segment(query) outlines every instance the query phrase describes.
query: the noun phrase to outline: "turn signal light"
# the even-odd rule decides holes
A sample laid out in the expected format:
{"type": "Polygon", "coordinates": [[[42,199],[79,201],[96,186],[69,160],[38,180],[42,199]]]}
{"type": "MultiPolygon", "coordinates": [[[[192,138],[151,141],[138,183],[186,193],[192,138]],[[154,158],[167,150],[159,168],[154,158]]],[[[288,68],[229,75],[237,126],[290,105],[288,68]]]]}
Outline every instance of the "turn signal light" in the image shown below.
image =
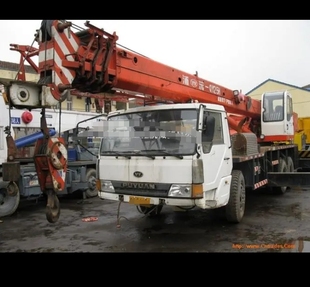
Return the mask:
{"type": "Polygon", "coordinates": [[[203,196],[203,188],[202,184],[193,184],[192,187],[192,196],[195,198],[202,198],[203,196]]]}
{"type": "Polygon", "coordinates": [[[100,179],[96,179],[96,189],[100,191],[101,189],[101,183],[100,179]]]}

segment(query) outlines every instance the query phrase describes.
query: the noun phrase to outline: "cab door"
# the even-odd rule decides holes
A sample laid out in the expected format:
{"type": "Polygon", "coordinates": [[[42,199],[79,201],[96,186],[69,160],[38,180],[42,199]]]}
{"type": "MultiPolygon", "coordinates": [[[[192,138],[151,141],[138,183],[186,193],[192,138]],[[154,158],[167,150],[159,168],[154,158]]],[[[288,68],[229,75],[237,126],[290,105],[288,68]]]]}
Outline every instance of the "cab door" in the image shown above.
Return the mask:
{"type": "Polygon", "coordinates": [[[222,179],[226,177],[231,175],[233,162],[231,145],[229,133],[228,123],[226,119],[226,113],[222,111],[218,111],[204,110],[204,118],[209,117],[214,118],[214,132],[213,137],[209,137],[206,133],[208,131],[202,131],[202,156],[204,167],[204,190],[210,190],[218,188],[222,179]]]}

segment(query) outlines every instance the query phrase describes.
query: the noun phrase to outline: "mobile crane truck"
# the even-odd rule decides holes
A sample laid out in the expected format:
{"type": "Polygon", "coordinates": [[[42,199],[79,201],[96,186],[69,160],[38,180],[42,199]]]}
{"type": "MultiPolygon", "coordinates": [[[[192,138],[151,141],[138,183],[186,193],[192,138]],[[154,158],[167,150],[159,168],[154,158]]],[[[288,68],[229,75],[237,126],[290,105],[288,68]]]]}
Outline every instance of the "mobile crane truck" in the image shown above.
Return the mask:
{"type": "MultiPolygon", "coordinates": [[[[265,187],[283,195],[289,186],[309,186],[309,173],[298,172],[299,162],[297,145],[293,144],[294,132],[294,115],[291,95],[286,91],[265,92],[260,101],[252,99],[237,90],[232,90],[198,77],[198,73],[190,74],[168,66],[117,45],[118,36],[114,33],[110,34],[86,22],[86,29],[76,32],[72,32],[73,23],[61,20],[43,20],[39,35],[39,59],[40,79],[37,85],[12,81],[7,87],[8,96],[15,107],[43,107],[62,100],[67,89],[75,89],[85,94],[135,95],[139,94],[148,104],[147,106],[109,113],[107,121],[103,122],[103,135],[96,167],[98,195],[103,199],[136,204],[143,214],[158,215],[164,205],[181,208],[188,210],[195,207],[206,209],[224,208],[228,222],[238,223],[243,219],[246,202],[246,189],[256,189],[265,187]]],[[[38,141],[35,159],[38,171],[44,171],[40,180],[41,188],[48,195],[46,216],[50,222],[56,222],[59,216],[59,206],[56,193],[63,188],[67,154],[61,138],[53,139],[46,134],[45,142],[38,141]]],[[[8,158],[7,169],[18,166],[8,158]]]]}

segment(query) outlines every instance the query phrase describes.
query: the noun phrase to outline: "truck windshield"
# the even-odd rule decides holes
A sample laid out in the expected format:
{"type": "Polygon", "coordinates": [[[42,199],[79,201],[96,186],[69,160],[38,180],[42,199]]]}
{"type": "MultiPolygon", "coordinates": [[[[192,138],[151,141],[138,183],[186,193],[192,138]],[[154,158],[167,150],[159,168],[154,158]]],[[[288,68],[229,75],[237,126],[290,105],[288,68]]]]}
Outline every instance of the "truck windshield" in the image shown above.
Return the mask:
{"type": "Polygon", "coordinates": [[[196,127],[198,111],[194,109],[180,110],[169,109],[171,110],[154,110],[143,112],[128,113],[109,117],[104,123],[104,130],[100,153],[101,155],[146,156],[154,156],[158,155],[162,156],[173,155],[190,155],[195,153],[197,133],[196,127]]]}

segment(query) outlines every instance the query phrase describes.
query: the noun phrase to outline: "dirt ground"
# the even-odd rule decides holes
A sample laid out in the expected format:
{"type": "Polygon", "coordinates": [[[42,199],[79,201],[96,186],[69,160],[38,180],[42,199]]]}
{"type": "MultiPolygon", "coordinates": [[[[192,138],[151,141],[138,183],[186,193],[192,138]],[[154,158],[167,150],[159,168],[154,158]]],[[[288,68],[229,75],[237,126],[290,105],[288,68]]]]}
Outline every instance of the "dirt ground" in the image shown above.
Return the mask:
{"type": "Polygon", "coordinates": [[[228,224],[225,219],[214,211],[201,210],[197,208],[187,212],[175,212],[169,207],[165,206],[158,218],[149,218],[138,212],[136,206],[124,203],[120,205],[120,216],[117,218],[118,203],[109,201],[103,201],[98,198],[94,198],[79,204],[77,199],[60,198],[61,214],[58,222],[52,224],[47,221],[45,215],[45,202],[36,203],[32,202],[22,205],[14,215],[1,219],[0,228],[0,252],[310,252],[310,194],[308,190],[291,190],[282,196],[260,192],[247,193],[246,212],[243,221],[238,224],[228,224]],[[93,216],[96,221],[83,221],[93,216]]]}

